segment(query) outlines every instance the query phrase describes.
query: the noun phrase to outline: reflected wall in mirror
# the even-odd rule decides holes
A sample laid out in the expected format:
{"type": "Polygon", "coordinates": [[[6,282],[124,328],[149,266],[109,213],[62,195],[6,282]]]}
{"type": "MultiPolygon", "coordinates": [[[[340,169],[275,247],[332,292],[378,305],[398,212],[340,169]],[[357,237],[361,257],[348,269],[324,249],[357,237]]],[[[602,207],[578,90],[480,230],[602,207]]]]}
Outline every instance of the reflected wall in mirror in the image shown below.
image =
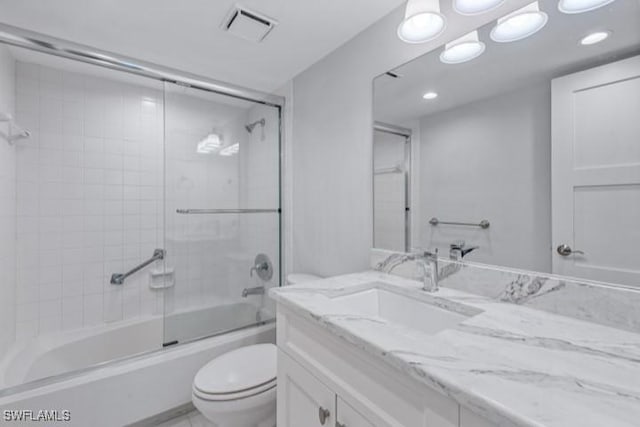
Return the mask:
{"type": "MultiPolygon", "coordinates": [[[[557,0],[540,0],[539,8],[549,16],[545,28],[531,36],[511,43],[494,42],[491,37],[495,22],[479,29],[471,38],[485,43],[485,51],[468,62],[452,64],[442,60],[443,47],[376,78],[374,82],[374,117],[377,122],[412,129],[414,153],[412,179],[420,189],[408,206],[413,212],[412,246],[433,249],[446,256],[453,244],[479,248],[467,254],[464,260],[640,287],[640,2],[619,0],[599,9],[574,15],[560,12],[557,0]]],[[[394,222],[395,226],[375,220],[375,247],[394,250],[388,242],[400,241],[408,232],[408,222],[394,222]]],[[[374,167],[384,164],[385,153],[378,149],[379,135],[374,131],[374,167]]],[[[390,184],[374,177],[374,196],[389,190],[390,184]]],[[[402,189],[396,186],[397,197],[386,196],[398,210],[402,203],[402,189]]]]}

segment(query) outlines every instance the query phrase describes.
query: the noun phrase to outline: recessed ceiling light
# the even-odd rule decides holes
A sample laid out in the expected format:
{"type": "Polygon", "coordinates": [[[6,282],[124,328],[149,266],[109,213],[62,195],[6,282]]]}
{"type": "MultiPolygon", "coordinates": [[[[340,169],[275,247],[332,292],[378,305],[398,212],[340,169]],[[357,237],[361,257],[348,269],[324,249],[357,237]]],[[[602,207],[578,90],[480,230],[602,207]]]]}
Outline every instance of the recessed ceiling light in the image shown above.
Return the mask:
{"type": "Polygon", "coordinates": [[[434,39],[443,32],[446,25],[446,19],[440,12],[439,0],[408,0],[405,11],[405,17],[398,27],[397,32],[399,38],[405,42],[410,43],[422,43],[434,39]]]}
{"type": "Polygon", "coordinates": [[[427,91],[423,96],[424,99],[427,100],[432,100],[437,98],[438,97],[438,93],[433,91],[427,91]]]}
{"type": "Polygon", "coordinates": [[[616,0],[560,0],[559,3],[558,8],[561,12],[569,14],[574,14],[586,12],[594,10],[604,6],[611,3],[616,0]]]}
{"type": "Polygon", "coordinates": [[[505,3],[505,0],[454,0],[453,7],[456,12],[463,15],[474,15],[486,12],[496,8],[500,6],[505,3]]]}
{"type": "Polygon", "coordinates": [[[591,45],[596,44],[605,40],[611,35],[611,31],[597,31],[599,32],[594,32],[584,37],[580,40],[581,45],[591,45]]]}
{"type": "Polygon", "coordinates": [[[548,20],[548,15],[544,12],[540,11],[538,1],[536,1],[498,20],[497,24],[492,30],[490,35],[492,40],[499,42],[512,42],[524,39],[534,34],[543,28],[546,24],[548,20]]]}
{"type": "Polygon", "coordinates": [[[445,45],[445,50],[441,53],[440,58],[441,62],[448,64],[457,64],[469,61],[476,58],[482,54],[485,49],[485,44],[479,40],[477,31],[474,31],[452,42],[445,45]]]}

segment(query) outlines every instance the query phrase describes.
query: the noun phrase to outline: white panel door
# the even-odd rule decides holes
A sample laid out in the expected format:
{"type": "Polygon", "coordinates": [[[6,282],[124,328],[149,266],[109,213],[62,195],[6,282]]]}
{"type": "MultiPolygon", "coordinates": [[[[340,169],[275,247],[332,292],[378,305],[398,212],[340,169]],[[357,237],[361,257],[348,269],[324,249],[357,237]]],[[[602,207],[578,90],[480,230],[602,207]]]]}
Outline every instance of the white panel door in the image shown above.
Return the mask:
{"type": "Polygon", "coordinates": [[[553,102],[552,109],[552,201],[553,267],[554,273],[601,281],[640,286],[640,57],[635,57],[556,79],[552,83],[553,102]],[[560,251],[559,245],[567,245],[560,251]]]}
{"type": "Polygon", "coordinates": [[[277,408],[277,427],[333,427],[335,422],[335,393],[327,387],[283,352],[278,349],[277,408]]]}

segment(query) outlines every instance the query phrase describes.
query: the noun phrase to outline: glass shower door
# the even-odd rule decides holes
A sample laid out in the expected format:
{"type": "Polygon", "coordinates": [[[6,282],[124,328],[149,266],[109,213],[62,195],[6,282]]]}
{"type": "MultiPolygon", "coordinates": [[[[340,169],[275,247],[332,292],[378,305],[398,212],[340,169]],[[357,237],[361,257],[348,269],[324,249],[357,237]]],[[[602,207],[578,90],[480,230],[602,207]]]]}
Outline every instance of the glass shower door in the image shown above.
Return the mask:
{"type": "Polygon", "coordinates": [[[267,306],[267,288],[280,285],[280,114],[278,107],[249,101],[192,88],[165,83],[165,170],[166,266],[163,276],[157,280],[165,296],[164,343],[168,345],[213,335],[263,322],[274,316],[267,306]]]}

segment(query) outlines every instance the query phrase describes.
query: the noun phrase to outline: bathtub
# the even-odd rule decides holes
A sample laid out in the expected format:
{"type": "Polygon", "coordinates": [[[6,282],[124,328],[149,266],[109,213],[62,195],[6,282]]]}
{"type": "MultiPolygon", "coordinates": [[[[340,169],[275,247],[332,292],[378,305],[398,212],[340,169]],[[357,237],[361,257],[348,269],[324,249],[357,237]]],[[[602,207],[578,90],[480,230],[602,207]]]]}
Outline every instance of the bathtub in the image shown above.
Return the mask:
{"type": "MultiPolygon", "coordinates": [[[[5,410],[29,409],[34,410],[67,410],[71,412],[71,422],[62,424],[73,426],[121,426],[133,423],[184,405],[191,400],[191,382],[198,369],[217,355],[241,346],[266,342],[275,342],[275,331],[273,321],[246,328],[240,326],[254,323],[266,314],[247,303],[236,303],[169,315],[135,319],[110,325],[42,336],[14,346],[6,355],[0,365],[0,383],[5,390],[0,391],[0,421],[5,410]],[[212,325],[219,331],[232,331],[186,343],[181,342],[211,333],[212,325]],[[159,349],[164,337],[179,344],[159,349]]],[[[25,422],[11,425],[30,425],[25,422]]]]}

